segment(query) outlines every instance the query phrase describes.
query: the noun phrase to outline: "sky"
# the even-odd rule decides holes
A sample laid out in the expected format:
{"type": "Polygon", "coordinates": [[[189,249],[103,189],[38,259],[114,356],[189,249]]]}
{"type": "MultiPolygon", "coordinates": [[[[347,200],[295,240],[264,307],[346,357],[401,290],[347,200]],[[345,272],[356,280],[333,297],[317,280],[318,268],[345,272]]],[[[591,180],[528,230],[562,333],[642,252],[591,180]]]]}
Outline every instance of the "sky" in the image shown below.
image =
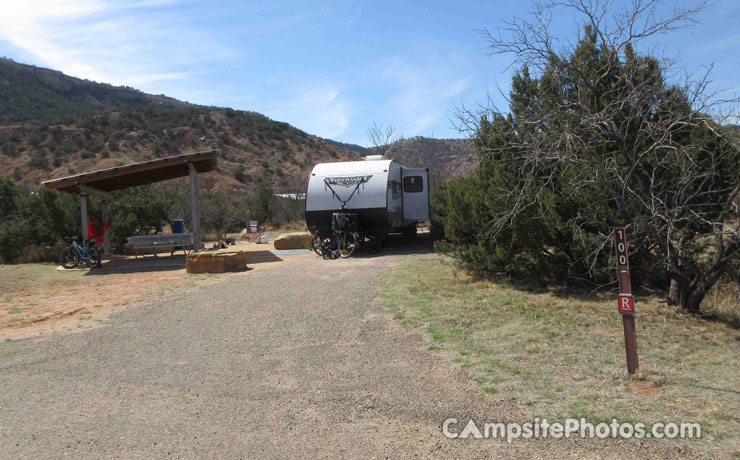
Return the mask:
{"type": "MultiPolygon", "coordinates": [[[[484,102],[487,94],[507,93],[511,75],[512,56],[489,56],[481,29],[495,30],[515,16],[525,15],[532,5],[527,1],[328,1],[72,0],[0,0],[0,54],[16,61],[57,70],[76,77],[137,88],[148,93],[163,94],[197,104],[228,107],[259,112],[318,136],[368,146],[367,129],[373,122],[395,126],[398,134],[441,138],[464,137],[453,126],[455,108],[484,102]]],[[[740,94],[740,29],[740,0],[716,0],[696,18],[700,21],[690,29],[659,37],[642,46],[679,59],[681,67],[698,76],[707,66],[714,66],[709,90],[722,90],[727,97],[740,94]]],[[[567,16],[557,24],[556,32],[566,36],[575,32],[567,16]]],[[[688,0],[679,4],[689,6],[697,3],[688,0]]]]}

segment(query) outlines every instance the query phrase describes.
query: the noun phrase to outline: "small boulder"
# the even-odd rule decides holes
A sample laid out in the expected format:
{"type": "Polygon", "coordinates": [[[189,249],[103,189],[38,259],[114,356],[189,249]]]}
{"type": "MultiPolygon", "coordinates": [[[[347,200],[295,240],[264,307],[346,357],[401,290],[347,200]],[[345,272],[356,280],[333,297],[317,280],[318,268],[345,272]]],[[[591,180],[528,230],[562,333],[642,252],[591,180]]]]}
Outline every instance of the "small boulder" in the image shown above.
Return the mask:
{"type": "Polygon", "coordinates": [[[274,246],[276,250],[293,249],[310,249],[313,236],[310,232],[292,232],[281,235],[274,240],[274,246]]]}

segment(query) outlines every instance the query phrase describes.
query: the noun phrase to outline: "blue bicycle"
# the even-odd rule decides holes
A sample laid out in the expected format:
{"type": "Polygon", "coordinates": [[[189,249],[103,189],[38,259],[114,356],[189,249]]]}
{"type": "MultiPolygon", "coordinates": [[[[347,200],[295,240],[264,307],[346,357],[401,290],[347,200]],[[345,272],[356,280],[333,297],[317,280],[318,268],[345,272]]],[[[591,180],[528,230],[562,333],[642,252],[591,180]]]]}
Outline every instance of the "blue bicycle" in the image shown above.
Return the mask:
{"type": "Polygon", "coordinates": [[[64,248],[61,252],[59,258],[60,264],[66,269],[72,269],[78,266],[82,260],[90,268],[101,267],[101,255],[94,239],[89,239],[82,245],[78,244],[76,236],[68,239],[72,245],[64,248]]]}

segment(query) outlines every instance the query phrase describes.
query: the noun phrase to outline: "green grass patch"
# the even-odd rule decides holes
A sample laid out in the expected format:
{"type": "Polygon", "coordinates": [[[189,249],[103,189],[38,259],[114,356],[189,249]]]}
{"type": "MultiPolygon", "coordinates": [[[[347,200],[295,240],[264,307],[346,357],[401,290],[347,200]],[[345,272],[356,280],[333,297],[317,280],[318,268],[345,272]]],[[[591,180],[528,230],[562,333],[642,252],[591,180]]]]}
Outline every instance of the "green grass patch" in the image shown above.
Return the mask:
{"type": "Polygon", "coordinates": [[[7,314],[18,314],[22,313],[22,310],[18,309],[10,309],[12,310],[7,310],[7,314]]]}
{"type": "Polygon", "coordinates": [[[509,284],[474,279],[458,271],[448,258],[432,254],[408,256],[381,279],[381,287],[386,305],[393,305],[394,318],[403,324],[422,328],[433,343],[428,349],[435,351],[441,342],[455,354],[447,354],[454,364],[468,369],[481,390],[501,400],[516,398],[540,416],[552,418],[583,417],[594,423],[615,419],[648,423],[672,421],[702,421],[705,431],[712,432],[711,441],[695,441],[695,445],[721,449],[727,456],[740,444],[738,393],[740,381],[740,332],[716,321],[706,321],[668,306],[658,297],[638,297],[637,332],[641,369],[635,378],[626,375],[621,318],[616,310],[615,294],[568,296],[553,290],[526,291],[509,284]]]}
{"type": "Polygon", "coordinates": [[[404,326],[411,325],[415,325],[419,324],[420,320],[419,316],[415,315],[413,315],[409,317],[405,317],[401,320],[401,324],[404,326]]]}
{"type": "Polygon", "coordinates": [[[31,263],[27,264],[0,265],[0,292],[6,292],[23,287],[38,285],[40,283],[59,281],[80,280],[84,276],[85,272],[72,270],[66,271],[56,270],[56,264],[48,263],[31,263]]]}
{"type": "Polygon", "coordinates": [[[443,333],[440,331],[438,327],[431,325],[430,325],[425,328],[426,332],[430,335],[431,339],[435,342],[444,342],[445,338],[443,333]]]}

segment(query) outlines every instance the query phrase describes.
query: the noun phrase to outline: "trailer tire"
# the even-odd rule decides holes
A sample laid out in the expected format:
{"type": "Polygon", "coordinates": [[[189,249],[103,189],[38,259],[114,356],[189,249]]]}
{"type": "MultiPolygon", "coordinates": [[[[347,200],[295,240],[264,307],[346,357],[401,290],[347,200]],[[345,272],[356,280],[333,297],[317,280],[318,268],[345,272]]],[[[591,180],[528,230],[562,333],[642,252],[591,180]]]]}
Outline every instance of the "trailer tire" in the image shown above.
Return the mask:
{"type": "Polygon", "coordinates": [[[369,250],[371,254],[376,254],[380,252],[382,243],[380,237],[376,235],[369,238],[369,250]]]}
{"type": "Polygon", "coordinates": [[[411,241],[415,240],[417,236],[417,229],[416,224],[413,224],[408,226],[404,227],[403,232],[403,234],[406,239],[406,240],[411,241]]]}

